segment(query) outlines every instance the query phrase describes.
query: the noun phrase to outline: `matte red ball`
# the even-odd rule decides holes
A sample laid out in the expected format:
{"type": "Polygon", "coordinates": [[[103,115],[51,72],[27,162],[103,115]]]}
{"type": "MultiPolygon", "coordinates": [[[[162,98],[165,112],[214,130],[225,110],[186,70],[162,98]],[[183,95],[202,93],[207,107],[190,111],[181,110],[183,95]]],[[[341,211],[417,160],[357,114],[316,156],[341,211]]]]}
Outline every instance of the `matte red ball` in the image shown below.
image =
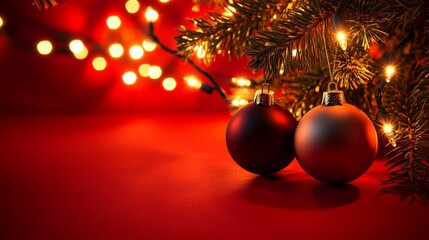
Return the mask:
{"type": "Polygon", "coordinates": [[[300,121],[297,127],[295,135],[295,148],[297,161],[307,174],[320,181],[331,184],[342,184],[350,182],[358,178],[368,170],[376,157],[378,144],[377,134],[374,126],[372,122],[364,112],[352,105],[345,103],[343,105],[331,106],[320,105],[307,113],[300,121]]]}
{"type": "Polygon", "coordinates": [[[295,156],[293,143],[295,130],[297,125],[297,121],[289,111],[276,104],[272,106],[259,106],[254,103],[250,103],[236,112],[229,122],[226,132],[226,142],[229,153],[235,162],[242,168],[250,172],[257,174],[271,174],[281,170],[291,163],[295,156]]]}

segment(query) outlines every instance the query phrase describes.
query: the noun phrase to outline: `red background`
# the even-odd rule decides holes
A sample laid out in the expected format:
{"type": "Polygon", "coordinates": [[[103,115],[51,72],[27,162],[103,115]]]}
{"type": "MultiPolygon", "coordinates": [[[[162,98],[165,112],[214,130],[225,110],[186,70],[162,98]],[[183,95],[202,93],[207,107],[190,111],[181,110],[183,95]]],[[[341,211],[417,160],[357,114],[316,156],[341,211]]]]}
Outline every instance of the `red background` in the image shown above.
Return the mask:
{"type": "MultiPolygon", "coordinates": [[[[193,5],[192,1],[173,1],[164,4],[157,1],[140,1],[141,6],[139,14],[132,15],[127,13],[124,6],[125,1],[70,0],[45,11],[39,11],[30,0],[24,1],[1,1],[0,6],[0,15],[5,21],[0,38],[0,111],[8,113],[33,113],[82,112],[95,111],[99,112],[208,111],[227,111],[227,106],[217,93],[208,94],[188,87],[182,79],[186,75],[194,75],[204,82],[209,83],[188,64],[158,48],[153,52],[146,52],[142,60],[132,61],[125,59],[118,61],[107,57],[108,67],[103,73],[93,70],[91,63],[95,49],[89,46],[90,56],[83,60],[77,60],[70,54],[66,54],[68,41],[74,38],[80,38],[87,44],[86,38],[105,45],[112,43],[114,39],[122,38],[126,44],[139,43],[146,37],[147,25],[141,16],[149,5],[158,11],[160,16],[155,25],[155,32],[165,44],[175,49],[174,36],[179,34],[177,27],[182,24],[190,25],[184,18],[204,15],[201,10],[198,14],[191,11],[193,5]],[[135,85],[127,86],[121,80],[122,73],[128,70],[137,70],[142,63],[161,66],[164,75],[158,80],[140,77],[135,85]],[[53,42],[55,54],[41,56],[35,50],[36,43],[43,39],[49,39],[53,42]],[[105,21],[109,15],[118,15],[122,21],[120,31],[108,31],[105,21]],[[160,82],[167,77],[174,77],[179,84],[173,92],[164,91],[160,82]]],[[[250,70],[244,68],[247,59],[231,62],[226,58],[219,56],[214,64],[207,66],[200,64],[207,71],[227,90],[231,77],[245,74],[249,76],[250,70]]]]}

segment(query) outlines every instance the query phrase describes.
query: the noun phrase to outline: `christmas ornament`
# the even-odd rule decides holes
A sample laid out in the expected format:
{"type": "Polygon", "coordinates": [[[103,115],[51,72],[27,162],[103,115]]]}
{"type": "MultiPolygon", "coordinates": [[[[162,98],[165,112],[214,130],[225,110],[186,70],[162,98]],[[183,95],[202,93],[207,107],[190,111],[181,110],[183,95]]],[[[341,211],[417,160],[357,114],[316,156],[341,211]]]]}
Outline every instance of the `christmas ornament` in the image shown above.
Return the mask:
{"type": "Polygon", "coordinates": [[[345,103],[343,92],[338,90],[335,83],[331,83],[328,88],[328,91],[323,93],[322,104],[309,111],[300,121],[297,127],[295,135],[295,148],[297,161],[308,174],[317,180],[331,184],[343,184],[355,180],[367,171],[376,157],[378,144],[377,134],[373,124],[366,114],[356,107],[350,104],[345,103]]]}
{"type": "Polygon", "coordinates": [[[274,97],[274,92],[269,90],[268,84],[263,84],[262,89],[257,91],[255,94],[254,102],[248,104],[237,111],[231,119],[228,124],[226,132],[226,142],[228,150],[232,158],[239,166],[248,171],[257,174],[271,174],[279,171],[286,167],[295,157],[293,140],[297,122],[291,113],[277,104],[275,104],[274,97]],[[268,88],[264,93],[264,87],[268,88]]]}

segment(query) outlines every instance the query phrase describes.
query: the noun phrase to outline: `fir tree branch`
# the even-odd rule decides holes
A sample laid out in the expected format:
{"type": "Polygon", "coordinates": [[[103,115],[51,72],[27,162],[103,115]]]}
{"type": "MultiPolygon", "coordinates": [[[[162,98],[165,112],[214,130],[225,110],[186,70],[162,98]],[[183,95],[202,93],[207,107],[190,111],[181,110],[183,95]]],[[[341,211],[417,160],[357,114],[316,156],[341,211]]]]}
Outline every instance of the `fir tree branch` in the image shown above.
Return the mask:
{"type": "Polygon", "coordinates": [[[241,57],[245,48],[248,44],[248,39],[255,31],[264,29],[268,23],[274,21],[275,16],[279,16],[283,14],[288,5],[275,0],[252,0],[250,1],[237,1],[225,3],[224,8],[226,12],[222,14],[214,11],[208,13],[208,18],[203,18],[191,19],[196,28],[195,30],[189,29],[183,26],[179,27],[179,31],[181,35],[175,37],[178,50],[185,59],[188,59],[195,55],[201,57],[206,64],[215,60],[216,54],[228,55],[231,59],[232,56],[241,57]]]}
{"type": "Polygon", "coordinates": [[[327,49],[325,49],[324,44],[328,44],[328,49],[332,49],[331,37],[324,36],[330,31],[326,31],[331,25],[330,20],[336,11],[339,1],[337,0],[331,0],[320,2],[316,0],[312,0],[307,3],[303,3],[299,8],[294,8],[287,16],[276,21],[274,25],[267,30],[258,32],[259,35],[250,37],[250,44],[245,53],[251,57],[248,66],[256,70],[264,69],[264,74],[267,79],[271,79],[277,77],[281,74],[292,73],[296,68],[300,69],[305,68],[308,70],[322,66],[327,60],[325,56],[327,49]],[[292,52],[296,48],[296,57],[293,56],[292,52]],[[328,42],[324,42],[326,38],[328,42]]]}
{"type": "Polygon", "coordinates": [[[51,7],[53,7],[64,1],[61,0],[34,0],[33,3],[33,5],[37,5],[35,6],[40,10],[45,10],[51,7]]]}

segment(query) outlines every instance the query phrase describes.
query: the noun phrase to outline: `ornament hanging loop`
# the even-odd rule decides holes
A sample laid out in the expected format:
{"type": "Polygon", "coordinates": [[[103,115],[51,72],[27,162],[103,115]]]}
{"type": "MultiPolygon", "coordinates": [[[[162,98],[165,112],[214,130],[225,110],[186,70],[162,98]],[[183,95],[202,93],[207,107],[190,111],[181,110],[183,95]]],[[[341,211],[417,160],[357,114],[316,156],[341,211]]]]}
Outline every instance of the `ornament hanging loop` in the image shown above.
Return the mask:
{"type": "Polygon", "coordinates": [[[268,83],[263,83],[260,90],[258,90],[255,92],[254,103],[258,106],[267,107],[271,106],[275,104],[274,93],[274,92],[270,90],[270,87],[268,83]]]}
{"type": "Polygon", "coordinates": [[[337,89],[337,83],[333,82],[330,82],[328,85],[328,91],[324,92],[323,93],[322,101],[322,105],[329,106],[343,105],[345,102],[344,94],[343,91],[337,89]]]}

